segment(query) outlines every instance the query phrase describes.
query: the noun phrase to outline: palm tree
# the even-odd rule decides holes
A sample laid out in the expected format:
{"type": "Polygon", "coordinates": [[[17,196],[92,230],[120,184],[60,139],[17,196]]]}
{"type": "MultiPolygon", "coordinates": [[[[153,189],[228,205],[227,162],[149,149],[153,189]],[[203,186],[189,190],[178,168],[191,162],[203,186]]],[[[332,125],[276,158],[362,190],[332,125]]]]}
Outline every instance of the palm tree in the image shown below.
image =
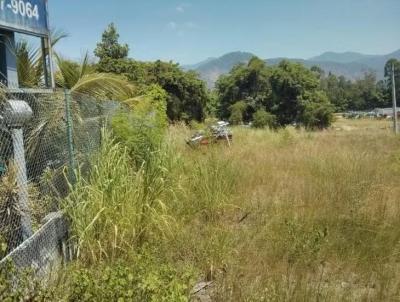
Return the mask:
{"type": "MultiPolygon", "coordinates": [[[[123,101],[136,95],[135,89],[125,78],[112,74],[98,73],[90,62],[88,53],[85,55],[80,63],[68,60],[56,54],[55,58],[57,71],[55,79],[57,87],[64,90],[58,90],[53,94],[41,97],[36,110],[38,114],[27,140],[29,156],[33,161],[44,156],[48,158],[41,163],[60,161],[58,162],[65,163],[67,159],[66,122],[66,114],[65,91],[69,91],[70,99],[70,109],[74,130],[75,156],[86,156],[92,147],[97,147],[100,142],[100,129],[103,123],[104,117],[102,102],[108,100],[123,101]]],[[[41,174],[45,166],[35,168],[34,174],[41,174]]]]}
{"type": "MultiPolygon", "coordinates": [[[[44,71],[43,66],[43,54],[41,48],[34,46],[25,40],[21,40],[16,43],[14,50],[17,60],[17,67],[19,82],[20,87],[27,88],[37,88],[43,86],[44,71]]],[[[67,37],[68,35],[61,31],[53,31],[51,34],[52,48],[62,39],[67,37]]]]}
{"type": "Polygon", "coordinates": [[[72,94],[84,94],[92,97],[101,99],[110,98],[110,99],[122,101],[135,95],[135,90],[133,85],[129,83],[126,79],[120,76],[112,74],[96,72],[93,66],[89,61],[89,55],[86,53],[80,64],[63,58],[57,54],[55,55],[56,63],[58,69],[56,75],[56,86],[59,87],[70,90],[72,94]]]}

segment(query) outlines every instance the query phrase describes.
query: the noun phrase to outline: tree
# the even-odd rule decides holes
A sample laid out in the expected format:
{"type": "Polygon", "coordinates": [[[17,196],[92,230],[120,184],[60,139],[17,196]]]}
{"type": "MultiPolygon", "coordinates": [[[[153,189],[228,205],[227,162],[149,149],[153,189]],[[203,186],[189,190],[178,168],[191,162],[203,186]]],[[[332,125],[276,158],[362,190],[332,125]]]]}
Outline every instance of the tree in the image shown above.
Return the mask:
{"type": "Polygon", "coordinates": [[[398,100],[400,97],[400,60],[392,59],[390,59],[385,65],[385,73],[384,71],[386,86],[387,84],[387,95],[389,98],[391,104],[392,101],[392,65],[394,66],[395,76],[396,95],[398,100]]]}
{"type": "Polygon", "coordinates": [[[205,117],[205,111],[206,105],[209,99],[205,83],[201,80],[199,78],[198,74],[192,71],[185,72],[176,64],[169,62],[156,61],[155,63],[146,64],[146,82],[149,84],[157,84],[161,87],[168,93],[167,104],[167,113],[170,120],[175,121],[182,120],[186,121],[193,120],[202,121],[205,117]]]}
{"type": "MultiPolygon", "coordinates": [[[[91,100],[92,108],[98,109],[98,101],[109,100],[117,100],[122,101],[134,95],[135,92],[132,86],[124,79],[116,75],[110,74],[99,73],[95,71],[93,66],[89,62],[88,54],[86,54],[80,64],[76,62],[64,59],[60,56],[56,55],[56,59],[58,72],[56,74],[56,84],[58,87],[70,90],[73,101],[71,104],[71,113],[75,126],[82,124],[82,113],[91,100]]],[[[66,96],[62,93],[56,93],[42,99],[38,105],[41,111],[36,121],[32,125],[27,139],[29,158],[40,158],[43,144],[48,144],[52,143],[58,147],[57,142],[57,137],[65,131],[65,108],[64,101],[66,96]]],[[[55,159],[60,155],[54,152],[55,159]]]]}
{"type": "Polygon", "coordinates": [[[338,77],[330,72],[327,77],[322,77],[320,81],[320,85],[321,89],[325,92],[331,102],[335,107],[336,112],[347,111],[351,102],[352,82],[348,80],[343,76],[338,77]]]}
{"type": "Polygon", "coordinates": [[[300,122],[300,115],[303,108],[303,104],[301,101],[307,93],[313,92],[317,90],[319,86],[319,82],[315,74],[301,64],[288,62],[284,60],[274,69],[270,79],[272,90],[272,103],[271,112],[276,115],[278,124],[282,126],[290,124],[294,122],[300,122]]]}
{"type": "Polygon", "coordinates": [[[316,65],[313,66],[309,69],[316,74],[319,79],[322,79],[325,75],[325,73],[323,69],[316,65]]]}
{"type": "MultiPolygon", "coordinates": [[[[36,88],[44,86],[43,80],[44,78],[43,54],[40,48],[34,46],[25,40],[21,40],[16,43],[14,51],[16,55],[17,62],[17,66],[18,78],[20,87],[29,88],[36,88]]],[[[67,34],[61,31],[52,31],[51,34],[52,47],[54,47],[59,41],[67,36],[67,34]]]]}
{"type": "Polygon", "coordinates": [[[229,74],[220,77],[216,84],[216,87],[219,99],[219,114],[221,118],[228,119],[231,113],[229,108],[238,101],[236,100],[244,100],[248,106],[246,111],[244,114],[244,120],[249,120],[257,109],[266,107],[270,99],[271,91],[269,79],[270,75],[270,69],[266,66],[265,62],[256,57],[253,57],[248,64],[240,64],[234,67],[229,74]]]}
{"type": "MultiPolygon", "coordinates": [[[[312,108],[311,103],[315,102],[319,104],[319,107],[327,106],[326,114],[330,116],[332,107],[324,92],[320,88],[320,83],[319,74],[316,70],[312,71],[300,64],[283,60],[277,67],[269,67],[261,60],[254,56],[247,65],[243,64],[235,66],[228,75],[222,77],[218,80],[216,85],[220,103],[220,108],[219,112],[221,118],[226,118],[230,117],[231,121],[238,122],[241,118],[245,121],[260,121],[260,125],[264,124],[263,120],[267,120],[270,122],[274,118],[274,125],[283,126],[294,123],[303,123],[304,113],[306,108],[312,108]],[[312,94],[317,94],[326,101],[320,101],[317,97],[309,98],[312,94]],[[240,104],[235,104],[238,99],[242,100],[240,104]]],[[[328,116],[325,123],[322,119],[315,119],[321,122],[320,126],[323,127],[329,126],[330,117],[328,116]]]]}
{"type": "Polygon", "coordinates": [[[92,97],[103,98],[107,97],[116,100],[125,100],[134,94],[134,87],[127,82],[124,78],[116,75],[96,72],[94,66],[90,64],[88,54],[86,54],[80,64],[66,59],[56,54],[56,59],[58,70],[56,74],[56,85],[62,88],[71,90],[72,93],[78,93],[85,94],[92,97]]]}
{"type": "Polygon", "coordinates": [[[357,110],[364,110],[387,106],[389,105],[389,99],[387,93],[387,82],[377,81],[375,73],[366,72],[363,77],[353,81],[351,81],[342,76],[338,77],[330,73],[327,77],[322,78],[320,86],[323,91],[325,91],[329,99],[334,106],[336,111],[357,110]]]}
{"type": "Polygon", "coordinates": [[[128,49],[127,45],[120,45],[118,41],[119,36],[113,24],[111,24],[103,34],[102,40],[97,46],[95,53],[100,60],[96,67],[96,71],[100,73],[112,73],[126,78],[141,91],[146,91],[149,85],[157,84],[167,92],[167,113],[170,121],[176,121],[181,120],[188,121],[194,119],[201,122],[204,118],[207,110],[211,113],[214,109],[214,105],[208,103],[210,98],[204,82],[200,80],[199,75],[191,71],[185,72],[176,63],[159,61],[153,62],[141,62],[127,57],[128,55],[128,49]]]}
{"type": "Polygon", "coordinates": [[[100,65],[103,60],[112,59],[127,59],[129,51],[129,46],[126,44],[121,45],[119,42],[119,35],[115,26],[112,22],[103,33],[101,42],[97,44],[94,54],[100,59],[100,65]]]}
{"type": "Polygon", "coordinates": [[[379,107],[381,107],[385,105],[384,95],[382,91],[379,91],[377,84],[376,75],[373,73],[365,73],[364,78],[358,79],[353,85],[353,90],[352,103],[350,103],[350,107],[359,110],[373,109],[379,107]]]}

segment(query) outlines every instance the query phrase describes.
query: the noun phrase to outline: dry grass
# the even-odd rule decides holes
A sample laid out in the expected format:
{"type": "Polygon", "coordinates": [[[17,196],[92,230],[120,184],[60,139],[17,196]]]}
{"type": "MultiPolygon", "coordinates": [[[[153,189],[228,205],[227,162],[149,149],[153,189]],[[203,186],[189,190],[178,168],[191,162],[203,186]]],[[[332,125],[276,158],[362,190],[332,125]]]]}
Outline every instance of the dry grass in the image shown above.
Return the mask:
{"type": "Polygon", "coordinates": [[[311,133],[290,128],[276,132],[238,128],[234,129],[234,143],[232,147],[218,146],[194,151],[185,148],[183,140],[189,131],[184,127],[175,127],[170,130],[169,138],[176,147],[180,164],[175,172],[176,189],[171,202],[171,214],[178,222],[179,227],[173,240],[165,243],[167,253],[175,262],[191,263],[203,272],[205,279],[216,280],[215,301],[396,301],[400,299],[400,219],[398,178],[400,174],[400,140],[390,133],[390,121],[361,120],[355,121],[339,119],[331,131],[311,133]]]}
{"type": "MultiPolygon", "coordinates": [[[[132,170],[130,161],[121,147],[105,144],[95,166],[90,182],[82,181],[67,201],[73,201],[69,211],[79,243],[81,265],[100,274],[96,269],[105,263],[114,268],[115,263],[125,259],[125,265],[130,265],[130,259],[148,259],[153,265],[144,265],[151,279],[138,280],[138,284],[150,282],[150,289],[159,288],[158,297],[171,293],[169,284],[170,272],[162,278],[154,268],[166,266],[174,268],[179,296],[184,295],[188,284],[181,284],[188,274],[200,280],[214,281],[210,293],[215,301],[400,301],[400,189],[397,185],[400,174],[400,138],[391,134],[389,121],[339,119],[331,130],[320,132],[309,132],[289,128],[277,131],[234,128],[234,142],[231,148],[223,144],[193,150],[184,144],[191,131],[181,124],[170,128],[164,152],[154,153],[148,169],[132,170]],[[158,280],[167,280],[166,287],[160,290],[158,280]]],[[[68,290],[61,289],[61,296],[68,295],[68,290]]],[[[81,286],[78,281],[71,289],[81,286]]]]}

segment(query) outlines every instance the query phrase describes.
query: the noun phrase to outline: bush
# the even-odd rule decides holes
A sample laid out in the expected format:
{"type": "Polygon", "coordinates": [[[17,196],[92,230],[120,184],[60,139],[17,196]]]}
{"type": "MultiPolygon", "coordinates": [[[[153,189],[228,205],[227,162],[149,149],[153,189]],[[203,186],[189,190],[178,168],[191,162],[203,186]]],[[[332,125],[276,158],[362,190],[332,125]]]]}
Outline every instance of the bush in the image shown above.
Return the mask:
{"type": "Polygon", "coordinates": [[[150,154],[160,148],[168,123],[166,112],[166,92],[154,84],[143,96],[132,99],[127,102],[130,110],[117,114],[112,120],[112,125],[113,133],[117,140],[127,147],[138,168],[145,162],[150,154]]]}
{"type": "Polygon", "coordinates": [[[242,124],[243,122],[243,116],[245,111],[247,107],[247,105],[244,101],[240,101],[229,107],[229,109],[231,113],[229,120],[231,124],[236,125],[242,124]]]}
{"type": "Polygon", "coordinates": [[[276,127],[276,117],[272,114],[262,109],[259,109],[261,110],[256,111],[253,117],[253,127],[256,128],[264,128],[268,127],[268,128],[272,129],[276,127]]]}
{"type": "Polygon", "coordinates": [[[163,263],[156,259],[145,254],[128,261],[121,261],[114,263],[97,266],[90,268],[79,268],[72,271],[66,295],[68,301],[130,301],[135,302],[150,301],[148,302],[169,301],[184,302],[189,301],[190,290],[192,283],[192,274],[190,270],[179,272],[170,265],[163,263]]]}
{"type": "Polygon", "coordinates": [[[316,92],[308,95],[308,101],[303,101],[303,111],[300,118],[301,122],[306,128],[311,129],[322,129],[326,128],[330,126],[333,120],[334,107],[329,101],[324,92],[316,92]]]}

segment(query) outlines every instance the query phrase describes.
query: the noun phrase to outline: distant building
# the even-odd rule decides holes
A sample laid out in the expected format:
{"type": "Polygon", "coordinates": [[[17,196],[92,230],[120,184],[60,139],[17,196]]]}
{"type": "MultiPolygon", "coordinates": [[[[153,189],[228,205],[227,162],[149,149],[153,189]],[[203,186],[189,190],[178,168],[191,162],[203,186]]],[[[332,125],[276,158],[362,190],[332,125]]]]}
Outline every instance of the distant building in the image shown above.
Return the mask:
{"type": "MultiPolygon", "coordinates": [[[[391,117],[393,116],[393,108],[378,108],[374,109],[374,111],[376,114],[380,116],[391,117]]],[[[397,115],[400,116],[400,108],[397,108],[397,115]]]]}

